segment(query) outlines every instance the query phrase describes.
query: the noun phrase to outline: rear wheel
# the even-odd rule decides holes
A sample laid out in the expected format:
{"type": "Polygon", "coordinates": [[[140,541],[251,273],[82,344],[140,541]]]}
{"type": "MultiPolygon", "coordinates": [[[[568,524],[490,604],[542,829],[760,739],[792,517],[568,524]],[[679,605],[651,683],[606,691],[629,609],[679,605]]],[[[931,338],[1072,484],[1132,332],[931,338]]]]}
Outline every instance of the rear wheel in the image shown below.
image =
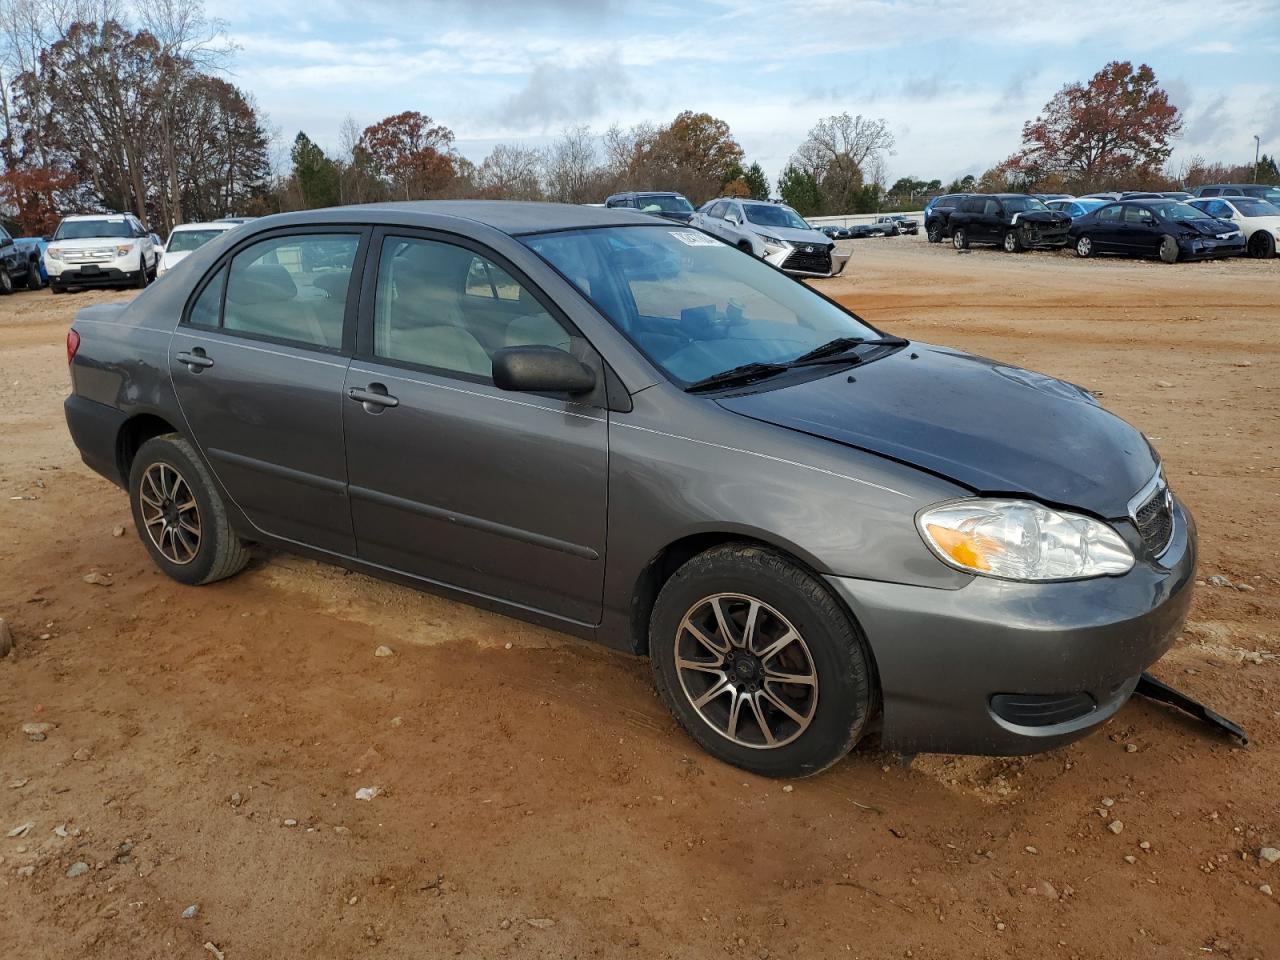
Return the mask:
{"type": "Polygon", "coordinates": [[[969,245],[969,241],[965,229],[961,227],[954,230],[952,236],[953,247],[958,250],[967,249],[969,245]]]}
{"type": "Polygon", "coordinates": [[[706,751],[726,762],[765,776],[794,777],[813,775],[843,758],[859,740],[875,705],[870,659],[858,630],[821,581],[778,552],[750,544],[729,544],[700,554],[681,567],[661,589],[650,620],[650,662],[659,693],[680,724],[706,751]]]}
{"type": "Polygon", "coordinates": [[[1003,243],[1004,250],[1009,253],[1022,252],[1023,246],[1018,231],[1014,230],[1009,230],[1004,234],[1003,243]]]}
{"type": "Polygon", "coordinates": [[[1259,259],[1265,259],[1274,256],[1276,252],[1275,238],[1265,231],[1259,230],[1250,237],[1247,249],[1250,256],[1259,259]]]}
{"type": "Polygon", "coordinates": [[[1176,239],[1169,235],[1162,235],[1158,249],[1159,257],[1162,262],[1170,264],[1177,262],[1180,253],[1176,239]]]}
{"type": "Polygon", "coordinates": [[[231,528],[227,513],[209,473],[190,444],[177,434],[168,434],[146,441],[137,453],[130,472],[129,489],[135,526],[154,563],[171,578],[188,585],[201,585],[229,577],[244,567],[249,559],[248,549],[231,528]]]}
{"type": "Polygon", "coordinates": [[[1090,237],[1087,234],[1079,236],[1075,245],[1075,251],[1078,257],[1087,258],[1093,255],[1094,251],[1094,246],[1090,237]]]}

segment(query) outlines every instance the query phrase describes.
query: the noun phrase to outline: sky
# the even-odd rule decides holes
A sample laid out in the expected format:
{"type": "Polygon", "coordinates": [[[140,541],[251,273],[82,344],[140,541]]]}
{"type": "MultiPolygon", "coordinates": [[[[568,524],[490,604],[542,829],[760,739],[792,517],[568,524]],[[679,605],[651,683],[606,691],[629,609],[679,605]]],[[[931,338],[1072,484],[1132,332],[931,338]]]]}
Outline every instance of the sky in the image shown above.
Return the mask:
{"type": "Polygon", "coordinates": [[[455,131],[457,150],[478,163],[498,141],[540,148],[567,126],[668,121],[684,109],[708,113],[727,121],[750,161],[759,161],[773,179],[816,120],[842,111],[887,120],[897,144],[886,164],[890,184],[900,176],[947,180],[987,169],[1018,148],[1021,128],[1064,83],[1085,80],[1112,59],[1148,63],[1183,114],[1186,126],[1173,155],[1173,166],[1195,155],[1232,164],[1252,161],[1256,133],[1265,153],[1280,153],[1280,0],[783,0],[334,0],[206,0],[206,11],[221,20],[238,48],[231,62],[231,80],[253,94],[277,137],[280,158],[299,130],[336,154],[342,120],[351,115],[361,127],[403,110],[418,110],[455,131]]]}

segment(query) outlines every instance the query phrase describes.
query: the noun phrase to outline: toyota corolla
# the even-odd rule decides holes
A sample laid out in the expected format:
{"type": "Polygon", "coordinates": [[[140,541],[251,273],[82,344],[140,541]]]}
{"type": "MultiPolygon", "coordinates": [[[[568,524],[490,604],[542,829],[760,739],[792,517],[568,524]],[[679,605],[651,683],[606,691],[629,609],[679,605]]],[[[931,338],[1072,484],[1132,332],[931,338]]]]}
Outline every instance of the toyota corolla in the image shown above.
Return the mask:
{"type": "Polygon", "coordinates": [[[65,414],[84,461],[128,491],[139,538],[159,569],[184,584],[208,584],[242,570],[256,545],[305,554],[649,656],[659,694],[691,737],[719,759],[771,776],[809,775],[837,761],[871,730],[891,750],[1015,754],[1047,749],[1085,735],[1123,707],[1144,670],[1173,643],[1190,602],[1196,531],[1146,438],[1078,387],[1043,374],[885,333],[771,265],[695,229],[624,211],[544,204],[455,201],[340,208],[267,217],[202,245],[132,302],[83,308],[67,337],[73,390],[65,414]]]}

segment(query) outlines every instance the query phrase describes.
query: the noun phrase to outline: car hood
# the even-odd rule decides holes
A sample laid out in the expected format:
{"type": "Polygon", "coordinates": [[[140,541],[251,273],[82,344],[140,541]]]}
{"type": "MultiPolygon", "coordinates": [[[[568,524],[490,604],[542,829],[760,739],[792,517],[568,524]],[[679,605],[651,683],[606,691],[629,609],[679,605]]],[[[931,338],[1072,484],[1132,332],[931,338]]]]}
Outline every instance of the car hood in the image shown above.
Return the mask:
{"type": "Polygon", "coordinates": [[[1156,455],[1141,432],[1105,410],[1082,388],[1048,376],[942,347],[916,343],[880,360],[853,369],[854,383],[841,373],[787,387],[718,400],[721,406],[735,413],[886,456],[947,478],[980,493],[1021,495],[1111,518],[1127,516],[1128,500],[1152,477],[1158,466],[1156,455]]]}
{"type": "Polygon", "coordinates": [[[174,252],[165,252],[162,259],[166,269],[175,265],[189,255],[190,251],[178,251],[174,252]]]}
{"type": "Polygon", "coordinates": [[[1188,232],[1215,237],[1220,234],[1240,231],[1239,226],[1234,221],[1212,218],[1179,221],[1178,225],[1188,232]]]}
{"type": "Polygon", "coordinates": [[[97,249],[109,246],[113,247],[119,245],[133,245],[139,242],[137,238],[117,237],[101,237],[97,238],[82,238],[50,241],[48,245],[61,249],[74,250],[97,249]]]}
{"type": "Polygon", "coordinates": [[[817,230],[802,230],[798,227],[766,227],[754,222],[750,228],[758,233],[766,233],[770,236],[786,241],[793,246],[797,244],[802,246],[807,243],[819,244],[824,247],[831,242],[831,238],[817,230]]]}

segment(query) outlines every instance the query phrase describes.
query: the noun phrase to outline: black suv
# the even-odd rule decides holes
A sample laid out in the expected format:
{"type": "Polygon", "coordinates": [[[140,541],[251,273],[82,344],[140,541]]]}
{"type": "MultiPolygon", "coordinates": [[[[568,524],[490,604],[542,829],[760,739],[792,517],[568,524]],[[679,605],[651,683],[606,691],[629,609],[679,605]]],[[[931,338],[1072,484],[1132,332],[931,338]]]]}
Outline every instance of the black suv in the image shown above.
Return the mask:
{"type": "Polygon", "coordinates": [[[651,192],[629,192],[613,195],[607,198],[605,204],[606,208],[619,208],[635,210],[683,223],[689,223],[695,212],[694,207],[682,194],[675,192],[651,192]]]}
{"type": "Polygon", "coordinates": [[[988,243],[1002,246],[1008,252],[1042,248],[1061,248],[1067,244],[1071,219],[1067,214],[1049,210],[1042,201],[1024,194],[994,194],[990,195],[967,195],[949,216],[948,229],[956,249],[965,249],[972,243],[988,243]]]}
{"type": "Polygon", "coordinates": [[[959,204],[969,194],[949,194],[938,197],[925,206],[924,217],[926,235],[929,242],[938,243],[950,235],[949,226],[949,217],[959,204]]]}

